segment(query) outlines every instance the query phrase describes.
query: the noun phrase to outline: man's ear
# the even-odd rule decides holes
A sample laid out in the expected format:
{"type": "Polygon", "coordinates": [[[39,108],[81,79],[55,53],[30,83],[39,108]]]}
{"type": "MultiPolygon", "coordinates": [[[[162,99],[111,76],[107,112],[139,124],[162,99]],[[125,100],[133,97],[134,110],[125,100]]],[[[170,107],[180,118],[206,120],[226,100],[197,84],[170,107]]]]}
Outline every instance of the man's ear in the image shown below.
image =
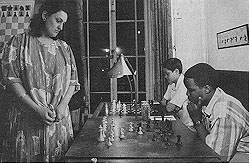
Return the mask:
{"type": "Polygon", "coordinates": [[[179,69],[176,68],[174,71],[176,74],[179,74],[179,69]]]}
{"type": "Polygon", "coordinates": [[[203,88],[205,93],[207,94],[211,92],[211,88],[212,90],[211,86],[207,85],[206,84],[203,88]]]}
{"type": "Polygon", "coordinates": [[[45,20],[47,19],[47,14],[46,16],[47,12],[45,9],[42,13],[42,19],[45,20]]]}

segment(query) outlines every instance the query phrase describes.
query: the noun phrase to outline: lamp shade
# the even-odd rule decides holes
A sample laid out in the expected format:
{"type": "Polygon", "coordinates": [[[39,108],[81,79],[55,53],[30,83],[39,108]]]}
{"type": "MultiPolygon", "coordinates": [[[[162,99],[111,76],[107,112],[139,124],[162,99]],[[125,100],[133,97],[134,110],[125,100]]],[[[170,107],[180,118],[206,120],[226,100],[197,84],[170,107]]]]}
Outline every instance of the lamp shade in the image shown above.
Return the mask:
{"type": "Polygon", "coordinates": [[[111,78],[120,78],[124,76],[125,75],[132,75],[132,73],[125,61],[124,56],[125,55],[121,54],[118,60],[114,65],[108,72],[108,76],[111,78]]]}

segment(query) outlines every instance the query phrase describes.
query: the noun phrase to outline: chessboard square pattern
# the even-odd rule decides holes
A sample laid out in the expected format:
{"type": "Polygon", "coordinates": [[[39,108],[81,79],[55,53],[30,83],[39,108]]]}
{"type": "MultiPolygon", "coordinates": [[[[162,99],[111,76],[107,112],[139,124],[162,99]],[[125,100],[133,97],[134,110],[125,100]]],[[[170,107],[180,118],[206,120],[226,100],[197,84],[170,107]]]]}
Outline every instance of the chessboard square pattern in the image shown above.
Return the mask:
{"type": "Polygon", "coordinates": [[[12,23],[12,25],[11,29],[18,29],[18,23],[12,23]]]}
{"type": "Polygon", "coordinates": [[[4,35],[5,33],[5,29],[2,29],[1,27],[0,32],[0,36],[4,35]]]}
{"type": "Polygon", "coordinates": [[[23,29],[24,27],[24,23],[18,23],[18,29],[23,29]]]}
{"type": "MultiPolygon", "coordinates": [[[[18,29],[12,29],[11,31],[11,35],[16,35],[18,33],[18,29]]],[[[23,30],[22,29],[22,31],[23,31],[23,30]]]]}
{"type": "Polygon", "coordinates": [[[11,29],[6,29],[5,32],[6,37],[7,35],[11,35],[11,29]]]}
{"type": "Polygon", "coordinates": [[[30,17],[24,17],[24,23],[30,23],[30,17]]]}
{"type": "Polygon", "coordinates": [[[18,23],[18,17],[12,17],[12,23],[18,23]]]}
{"type": "Polygon", "coordinates": [[[11,29],[12,27],[12,23],[6,23],[6,29],[11,29]]]}
{"type": "Polygon", "coordinates": [[[1,23],[6,23],[6,17],[1,17],[1,23]]]}

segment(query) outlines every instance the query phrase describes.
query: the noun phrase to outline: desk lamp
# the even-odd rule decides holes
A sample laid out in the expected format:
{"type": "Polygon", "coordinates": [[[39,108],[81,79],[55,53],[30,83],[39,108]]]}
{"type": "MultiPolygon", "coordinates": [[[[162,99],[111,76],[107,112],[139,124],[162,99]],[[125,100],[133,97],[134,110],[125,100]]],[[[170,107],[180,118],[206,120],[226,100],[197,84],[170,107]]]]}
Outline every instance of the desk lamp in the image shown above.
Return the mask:
{"type": "Polygon", "coordinates": [[[126,75],[130,86],[131,94],[131,106],[133,103],[132,87],[130,77],[129,79],[128,75],[132,75],[133,77],[134,84],[135,90],[135,105],[134,103],[135,111],[135,115],[137,119],[137,111],[138,93],[138,89],[136,81],[136,70],[135,72],[127,58],[125,58],[123,54],[120,54],[120,57],[119,57],[117,62],[114,65],[108,72],[108,76],[111,78],[120,78],[126,75]]]}

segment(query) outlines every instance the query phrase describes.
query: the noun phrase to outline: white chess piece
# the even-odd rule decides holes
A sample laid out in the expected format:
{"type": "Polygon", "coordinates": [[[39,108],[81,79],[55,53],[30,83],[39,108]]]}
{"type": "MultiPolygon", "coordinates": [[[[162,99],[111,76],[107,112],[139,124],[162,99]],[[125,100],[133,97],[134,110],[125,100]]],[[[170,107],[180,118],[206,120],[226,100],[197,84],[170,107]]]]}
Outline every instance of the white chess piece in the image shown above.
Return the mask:
{"type": "Polygon", "coordinates": [[[121,109],[121,102],[119,100],[116,107],[116,112],[118,115],[121,109]]]}
{"type": "Polygon", "coordinates": [[[104,129],[102,129],[102,136],[105,138],[106,137],[104,129]]]}
{"type": "Polygon", "coordinates": [[[133,128],[132,122],[130,122],[129,129],[130,132],[134,131],[133,128]]]}
{"type": "Polygon", "coordinates": [[[103,131],[106,132],[107,130],[107,125],[104,121],[103,123],[103,131]]]}
{"type": "Polygon", "coordinates": [[[122,128],[120,128],[120,139],[123,139],[125,137],[124,134],[124,129],[122,128]]]}
{"type": "Polygon", "coordinates": [[[102,126],[100,124],[99,129],[99,135],[100,133],[98,140],[99,142],[103,142],[104,141],[103,130],[102,126]]]}
{"type": "Polygon", "coordinates": [[[141,135],[143,134],[142,129],[142,127],[139,127],[139,129],[138,134],[141,135]]]}
{"type": "Polygon", "coordinates": [[[108,139],[107,145],[109,148],[112,144],[110,136],[108,139]]]}
{"type": "Polygon", "coordinates": [[[93,158],[90,160],[94,163],[97,163],[97,158],[93,158]]]}
{"type": "Polygon", "coordinates": [[[113,142],[115,140],[114,137],[114,133],[115,132],[111,131],[110,141],[113,142]]]}
{"type": "Polygon", "coordinates": [[[127,113],[127,108],[125,102],[122,106],[123,110],[123,114],[126,115],[127,113]]]}

